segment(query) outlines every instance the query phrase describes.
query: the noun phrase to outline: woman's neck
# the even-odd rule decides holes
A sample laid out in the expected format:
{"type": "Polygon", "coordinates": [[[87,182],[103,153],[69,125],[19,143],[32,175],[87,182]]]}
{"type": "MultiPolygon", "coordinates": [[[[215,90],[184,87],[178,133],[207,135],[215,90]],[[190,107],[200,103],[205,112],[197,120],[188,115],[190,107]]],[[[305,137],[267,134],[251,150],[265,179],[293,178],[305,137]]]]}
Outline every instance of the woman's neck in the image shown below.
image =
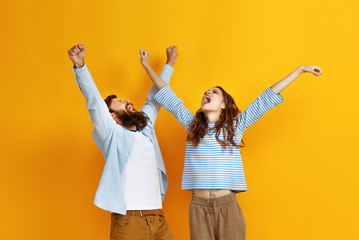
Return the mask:
{"type": "Polygon", "coordinates": [[[205,114],[205,115],[207,122],[214,122],[218,121],[220,117],[220,113],[214,112],[208,112],[206,113],[205,114]]]}

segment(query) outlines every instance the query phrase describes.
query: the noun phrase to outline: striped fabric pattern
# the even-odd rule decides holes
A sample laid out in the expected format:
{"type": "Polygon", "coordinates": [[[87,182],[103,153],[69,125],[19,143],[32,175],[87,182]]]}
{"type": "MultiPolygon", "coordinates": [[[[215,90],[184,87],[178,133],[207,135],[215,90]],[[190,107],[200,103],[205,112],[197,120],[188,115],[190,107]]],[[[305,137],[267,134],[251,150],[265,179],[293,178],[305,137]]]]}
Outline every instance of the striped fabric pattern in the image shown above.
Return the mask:
{"type": "MultiPolygon", "coordinates": [[[[182,180],[182,190],[205,189],[226,189],[238,192],[246,191],[247,187],[244,172],[240,151],[238,147],[228,148],[225,151],[216,139],[215,132],[213,128],[215,123],[208,122],[208,130],[205,136],[201,140],[198,146],[194,148],[190,143],[186,142],[186,148],[185,161],[182,180]]],[[[264,92],[241,113],[235,119],[235,140],[238,144],[241,142],[242,136],[245,130],[261,118],[265,112],[283,102],[283,98],[280,94],[276,94],[270,87],[264,92]]],[[[160,104],[168,111],[172,113],[176,118],[188,131],[191,122],[195,116],[184,106],[182,100],[178,98],[169,86],[165,86],[159,90],[155,96],[155,100],[160,104]]],[[[224,139],[221,133],[220,139],[224,139]]]]}

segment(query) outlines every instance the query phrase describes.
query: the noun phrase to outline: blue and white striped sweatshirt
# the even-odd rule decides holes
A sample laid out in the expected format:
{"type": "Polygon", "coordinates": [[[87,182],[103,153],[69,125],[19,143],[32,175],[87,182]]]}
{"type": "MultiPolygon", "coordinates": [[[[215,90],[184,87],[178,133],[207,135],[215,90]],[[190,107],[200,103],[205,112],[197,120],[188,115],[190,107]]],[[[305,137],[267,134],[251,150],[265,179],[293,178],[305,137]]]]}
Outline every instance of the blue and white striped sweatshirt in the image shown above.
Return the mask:
{"type": "MultiPolygon", "coordinates": [[[[238,147],[232,147],[232,153],[229,147],[225,151],[216,139],[214,127],[215,122],[208,122],[208,131],[202,139],[197,147],[193,147],[191,143],[187,142],[186,146],[185,161],[182,182],[182,190],[205,189],[226,189],[238,192],[246,191],[247,187],[243,167],[240,151],[238,147]]],[[[234,119],[235,133],[235,140],[238,145],[241,142],[242,136],[245,130],[261,118],[263,114],[283,101],[282,96],[274,92],[270,87],[264,92],[241,113],[234,119]]],[[[165,86],[159,90],[155,96],[155,100],[160,104],[168,111],[175,115],[176,119],[185,127],[188,132],[192,120],[194,116],[188,109],[183,106],[182,100],[178,98],[169,86],[165,86]]],[[[222,133],[218,138],[223,139],[222,133]]]]}

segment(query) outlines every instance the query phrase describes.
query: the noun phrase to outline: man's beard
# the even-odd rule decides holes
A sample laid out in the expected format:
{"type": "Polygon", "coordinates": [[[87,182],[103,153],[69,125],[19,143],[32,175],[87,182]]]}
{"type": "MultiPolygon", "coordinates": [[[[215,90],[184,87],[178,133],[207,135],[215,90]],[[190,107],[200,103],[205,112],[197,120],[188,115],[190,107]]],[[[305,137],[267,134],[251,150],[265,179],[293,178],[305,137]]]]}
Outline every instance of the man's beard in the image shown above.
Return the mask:
{"type": "Polygon", "coordinates": [[[148,117],[141,112],[136,111],[134,112],[130,112],[122,111],[120,112],[115,112],[115,113],[121,122],[123,126],[127,128],[128,129],[133,126],[136,126],[137,130],[141,130],[147,126],[148,117]]]}

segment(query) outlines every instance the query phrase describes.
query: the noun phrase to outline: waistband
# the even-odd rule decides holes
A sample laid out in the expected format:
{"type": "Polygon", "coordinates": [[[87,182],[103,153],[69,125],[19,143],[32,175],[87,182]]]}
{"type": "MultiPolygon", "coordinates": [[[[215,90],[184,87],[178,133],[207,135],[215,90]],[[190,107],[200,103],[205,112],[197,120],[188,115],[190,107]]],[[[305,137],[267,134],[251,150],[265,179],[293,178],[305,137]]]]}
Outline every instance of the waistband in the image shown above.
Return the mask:
{"type": "MultiPolygon", "coordinates": [[[[124,215],[133,216],[157,216],[155,215],[163,216],[163,210],[161,209],[156,209],[152,210],[127,210],[126,214],[124,215]]],[[[122,214],[115,213],[111,213],[114,215],[120,215],[122,214]]]]}
{"type": "Polygon", "coordinates": [[[217,206],[222,205],[224,205],[231,202],[237,202],[237,200],[234,192],[220,197],[208,198],[204,198],[193,194],[191,204],[193,204],[205,206],[211,206],[215,203],[217,206]]]}

